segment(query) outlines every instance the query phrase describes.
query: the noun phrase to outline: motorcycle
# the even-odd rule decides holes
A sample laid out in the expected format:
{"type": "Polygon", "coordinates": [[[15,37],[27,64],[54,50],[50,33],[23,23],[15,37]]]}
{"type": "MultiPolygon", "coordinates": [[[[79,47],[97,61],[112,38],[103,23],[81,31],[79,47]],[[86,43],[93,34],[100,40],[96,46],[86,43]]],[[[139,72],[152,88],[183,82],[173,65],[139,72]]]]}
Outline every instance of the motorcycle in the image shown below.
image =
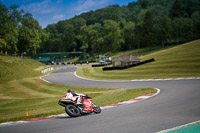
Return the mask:
{"type": "Polygon", "coordinates": [[[77,104],[77,100],[78,98],[75,100],[74,100],[70,98],[69,99],[67,95],[65,95],[65,98],[60,98],[59,102],[57,103],[60,105],[64,107],[65,107],[65,111],[69,116],[73,117],[77,117],[85,114],[89,114],[93,112],[97,114],[100,113],[101,113],[101,108],[97,105],[93,103],[92,102],[92,98],[86,95],[79,95],[80,97],[81,102],[82,100],[81,104],[77,104]]]}

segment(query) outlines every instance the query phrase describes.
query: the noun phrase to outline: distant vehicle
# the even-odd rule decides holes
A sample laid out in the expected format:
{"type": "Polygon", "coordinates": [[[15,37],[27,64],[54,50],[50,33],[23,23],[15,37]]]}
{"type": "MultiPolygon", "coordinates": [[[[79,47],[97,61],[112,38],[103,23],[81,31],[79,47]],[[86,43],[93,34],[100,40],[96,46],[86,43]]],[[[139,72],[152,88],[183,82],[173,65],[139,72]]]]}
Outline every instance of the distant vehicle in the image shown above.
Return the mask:
{"type": "Polygon", "coordinates": [[[106,64],[108,62],[112,62],[112,60],[109,56],[101,55],[100,54],[98,61],[100,64],[106,64]]]}

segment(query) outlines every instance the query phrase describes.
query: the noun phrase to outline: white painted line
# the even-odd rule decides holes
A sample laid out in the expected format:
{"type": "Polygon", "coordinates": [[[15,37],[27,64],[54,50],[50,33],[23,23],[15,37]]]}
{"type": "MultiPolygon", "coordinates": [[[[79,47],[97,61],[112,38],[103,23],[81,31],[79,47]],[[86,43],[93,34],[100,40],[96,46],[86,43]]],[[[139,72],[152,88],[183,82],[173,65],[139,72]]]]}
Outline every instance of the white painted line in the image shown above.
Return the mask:
{"type": "Polygon", "coordinates": [[[185,80],[196,79],[200,79],[200,77],[196,77],[182,78],[174,78],[160,79],[142,79],[128,80],[113,81],[103,80],[98,80],[90,79],[78,76],[76,73],[76,70],[74,73],[75,76],[81,79],[92,81],[96,81],[111,82],[127,82],[134,81],[132,82],[141,81],[161,81],[176,80],[185,80]]]}
{"type": "Polygon", "coordinates": [[[102,107],[99,108],[103,109],[106,109],[115,107],[117,106],[106,106],[102,107]]]}
{"type": "Polygon", "coordinates": [[[123,102],[119,102],[121,103],[125,103],[129,104],[137,102],[138,101],[125,101],[123,102]]]}
{"type": "Polygon", "coordinates": [[[41,77],[40,78],[40,79],[48,83],[52,83],[51,82],[46,80],[42,77],[45,77],[43,76],[41,77]]]}
{"type": "Polygon", "coordinates": [[[76,70],[74,73],[75,76],[81,79],[92,81],[106,82],[130,82],[130,80],[126,80],[122,81],[124,80],[120,81],[113,81],[103,80],[99,80],[89,79],[81,77],[76,74],[76,70]]]}
{"type": "Polygon", "coordinates": [[[151,97],[149,96],[141,96],[136,98],[140,99],[141,98],[145,99],[151,97]]]}
{"type": "Polygon", "coordinates": [[[2,126],[15,125],[25,123],[30,123],[26,121],[15,121],[17,122],[12,121],[10,122],[0,123],[0,128],[2,126]]]}
{"type": "Polygon", "coordinates": [[[200,119],[199,121],[197,121],[183,125],[169,129],[163,130],[155,133],[164,133],[175,130],[186,127],[192,125],[199,123],[200,123],[200,119]]]}
{"type": "Polygon", "coordinates": [[[174,78],[160,79],[142,79],[130,80],[134,82],[139,81],[163,81],[176,80],[187,80],[196,79],[200,79],[200,77],[191,77],[187,78],[174,78]]]}
{"type": "Polygon", "coordinates": [[[67,117],[69,115],[65,113],[65,114],[53,115],[47,117],[51,117],[54,118],[63,117],[67,117]]]}

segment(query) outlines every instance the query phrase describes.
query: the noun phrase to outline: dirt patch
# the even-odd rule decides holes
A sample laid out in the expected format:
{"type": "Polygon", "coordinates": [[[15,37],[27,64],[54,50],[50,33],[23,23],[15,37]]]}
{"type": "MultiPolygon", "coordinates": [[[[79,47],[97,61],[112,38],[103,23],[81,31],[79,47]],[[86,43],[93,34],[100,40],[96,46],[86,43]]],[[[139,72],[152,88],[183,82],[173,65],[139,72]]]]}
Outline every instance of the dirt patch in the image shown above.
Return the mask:
{"type": "Polygon", "coordinates": [[[13,99],[13,98],[8,96],[4,96],[3,94],[0,94],[0,99],[13,99]]]}

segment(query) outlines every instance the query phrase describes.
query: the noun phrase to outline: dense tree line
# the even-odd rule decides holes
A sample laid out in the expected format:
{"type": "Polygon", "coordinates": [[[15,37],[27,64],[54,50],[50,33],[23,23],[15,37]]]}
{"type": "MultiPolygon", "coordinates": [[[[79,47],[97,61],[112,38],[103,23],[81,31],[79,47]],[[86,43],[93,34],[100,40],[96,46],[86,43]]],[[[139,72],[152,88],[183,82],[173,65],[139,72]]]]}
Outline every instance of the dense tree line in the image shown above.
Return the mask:
{"type": "Polygon", "coordinates": [[[192,40],[200,38],[200,0],[137,0],[139,1],[130,3],[126,6],[121,7],[117,5],[110,6],[106,8],[101,9],[94,11],[87,12],[68,20],[58,22],[57,24],[52,24],[47,26],[46,29],[49,35],[48,41],[42,45],[41,52],[68,51],[83,51],[92,54],[104,53],[110,51],[114,52],[118,51],[157,46],[165,47],[166,44],[192,40]]]}
{"type": "Polygon", "coordinates": [[[19,10],[17,6],[15,5],[12,6],[8,8],[3,5],[0,2],[0,52],[3,53],[22,55],[26,54],[27,55],[32,55],[36,53],[38,48],[40,47],[40,45],[46,41],[48,37],[46,31],[42,29],[37,20],[34,19],[31,14],[27,13],[26,14],[23,10],[19,10]]]}
{"type": "Polygon", "coordinates": [[[136,2],[129,3],[128,6],[122,6],[114,5],[101,9],[84,13],[67,20],[61,21],[55,24],[50,24],[44,29],[41,28],[38,23],[31,15],[18,10],[15,6],[8,9],[2,5],[0,5],[0,49],[11,53],[15,52],[33,54],[37,52],[64,52],[81,51],[89,53],[92,55],[97,54],[104,53],[109,51],[114,52],[118,51],[158,46],[163,47],[167,44],[193,40],[200,38],[200,0],[139,0],[136,2]]]}

